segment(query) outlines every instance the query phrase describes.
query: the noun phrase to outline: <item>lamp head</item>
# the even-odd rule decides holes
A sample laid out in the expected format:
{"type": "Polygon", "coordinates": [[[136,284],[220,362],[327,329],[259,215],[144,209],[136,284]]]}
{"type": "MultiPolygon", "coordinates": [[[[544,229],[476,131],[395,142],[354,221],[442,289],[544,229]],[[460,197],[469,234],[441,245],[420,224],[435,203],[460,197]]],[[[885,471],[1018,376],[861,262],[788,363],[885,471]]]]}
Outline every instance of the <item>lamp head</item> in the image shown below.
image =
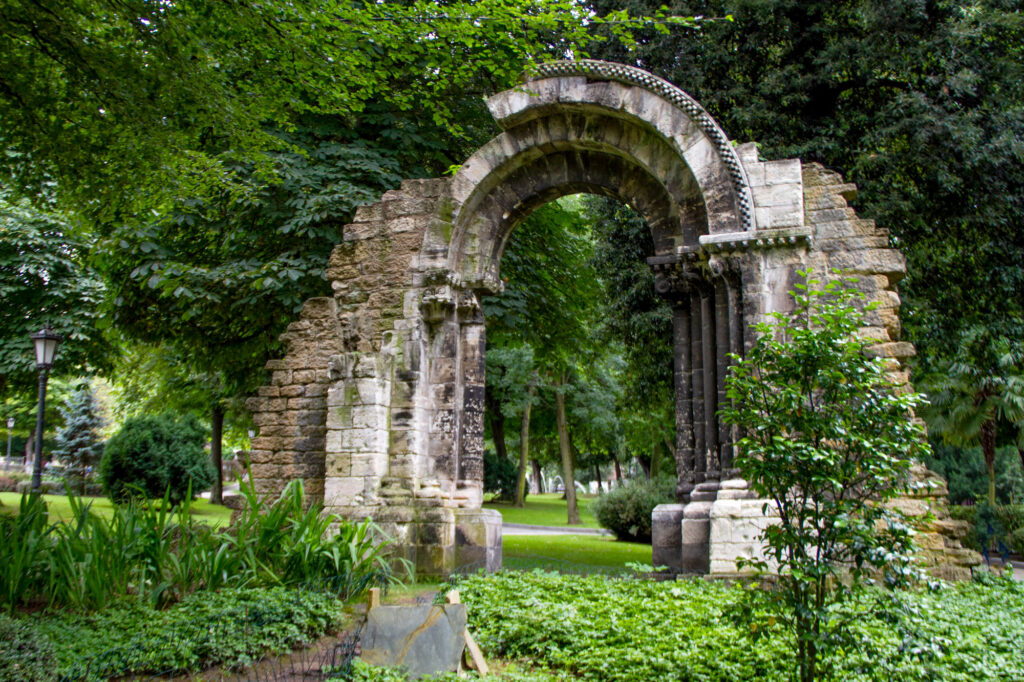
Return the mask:
{"type": "Polygon", "coordinates": [[[63,338],[48,325],[30,336],[33,341],[35,349],[37,369],[48,369],[52,368],[56,350],[63,338]]]}

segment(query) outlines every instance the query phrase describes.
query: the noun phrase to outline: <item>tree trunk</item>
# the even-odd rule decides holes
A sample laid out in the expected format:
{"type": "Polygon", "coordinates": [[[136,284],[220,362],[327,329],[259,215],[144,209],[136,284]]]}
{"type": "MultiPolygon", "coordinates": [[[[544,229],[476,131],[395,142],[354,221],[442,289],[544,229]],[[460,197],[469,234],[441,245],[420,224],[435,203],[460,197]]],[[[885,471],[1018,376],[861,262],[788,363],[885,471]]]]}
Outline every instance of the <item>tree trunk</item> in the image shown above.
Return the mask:
{"type": "Polygon", "coordinates": [[[613,455],[614,470],[617,483],[618,487],[622,485],[622,477],[620,465],[617,455],[613,455]]]}
{"type": "Polygon", "coordinates": [[[648,474],[648,480],[656,479],[659,473],[661,462],[661,449],[658,443],[654,442],[652,445],[652,449],[650,462],[650,466],[648,474]]]}
{"type": "Polygon", "coordinates": [[[521,420],[520,445],[520,458],[516,491],[515,500],[515,506],[524,507],[527,468],[529,461],[529,444],[530,418],[532,407],[532,401],[536,387],[531,383],[528,389],[528,400],[524,408],[521,420]]]}
{"type": "Polygon", "coordinates": [[[563,379],[556,388],[556,417],[563,476],[563,482],[567,504],[567,521],[569,525],[577,525],[581,523],[576,498],[574,472],[569,440],[564,393],[560,390],[564,383],[563,379]]]}
{"type": "Polygon", "coordinates": [[[988,500],[991,505],[996,505],[995,465],[996,433],[996,423],[994,419],[990,419],[983,424],[981,428],[980,439],[985,462],[987,468],[989,481],[988,492],[988,500]]]}
{"type": "Polygon", "coordinates": [[[532,459],[532,466],[534,481],[534,494],[540,494],[545,492],[543,484],[541,468],[538,459],[532,459]]]}
{"type": "Polygon", "coordinates": [[[596,480],[598,484],[598,493],[600,494],[604,492],[603,489],[601,475],[600,471],[600,467],[598,464],[594,464],[595,470],[596,480]]]}
{"type": "Polygon", "coordinates": [[[215,404],[211,413],[211,445],[210,449],[211,459],[215,472],[214,482],[211,491],[210,500],[212,504],[222,504],[223,479],[222,470],[222,442],[224,414],[221,404],[215,404]]]}
{"type": "Polygon", "coordinates": [[[492,437],[494,443],[497,456],[502,460],[507,459],[507,448],[505,440],[504,425],[505,420],[499,409],[490,411],[490,418],[492,437]]]}

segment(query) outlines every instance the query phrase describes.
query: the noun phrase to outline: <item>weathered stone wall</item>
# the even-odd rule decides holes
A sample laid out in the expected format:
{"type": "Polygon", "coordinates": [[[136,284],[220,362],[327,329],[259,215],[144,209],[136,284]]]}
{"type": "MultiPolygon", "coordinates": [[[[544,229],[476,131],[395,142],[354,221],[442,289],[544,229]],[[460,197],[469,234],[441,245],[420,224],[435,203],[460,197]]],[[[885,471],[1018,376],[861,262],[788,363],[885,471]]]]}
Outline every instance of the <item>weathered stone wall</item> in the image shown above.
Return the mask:
{"type": "Polygon", "coordinates": [[[253,442],[253,478],[260,494],[276,494],[290,478],[304,477],[310,499],[322,500],[327,511],[353,520],[371,517],[423,574],[445,574],[455,565],[500,566],[500,516],[482,509],[482,421],[471,418],[483,410],[483,324],[474,292],[463,288],[436,265],[437,242],[451,229],[446,223],[449,180],[413,180],[384,195],[379,203],[359,209],[333,252],[327,270],[334,296],[310,301],[285,335],[286,356],[268,363],[273,382],[247,403],[261,434],[253,442]]]}

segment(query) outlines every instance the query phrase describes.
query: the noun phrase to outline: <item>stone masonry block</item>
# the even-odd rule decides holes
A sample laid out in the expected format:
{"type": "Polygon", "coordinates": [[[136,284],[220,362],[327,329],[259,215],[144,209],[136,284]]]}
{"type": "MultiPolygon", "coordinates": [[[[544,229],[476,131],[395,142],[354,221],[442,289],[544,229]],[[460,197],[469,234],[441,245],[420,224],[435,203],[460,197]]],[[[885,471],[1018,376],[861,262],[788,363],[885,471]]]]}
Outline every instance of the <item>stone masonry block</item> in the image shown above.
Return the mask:
{"type": "Polygon", "coordinates": [[[786,159],[769,161],[764,163],[765,181],[766,185],[782,185],[786,184],[802,186],[803,182],[802,165],[800,159],[786,159]]]}
{"type": "Polygon", "coordinates": [[[867,249],[854,252],[836,252],[830,255],[829,261],[831,266],[846,273],[857,274],[875,274],[884,275],[889,278],[890,286],[902,279],[906,271],[905,261],[901,253],[894,249],[867,249]]]}
{"type": "Polygon", "coordinates": [[[314,383],[316,380],[315,370],[303,370],[299,371],[293,371],[292,380],[295,384],[305,384],[314,383]]]}

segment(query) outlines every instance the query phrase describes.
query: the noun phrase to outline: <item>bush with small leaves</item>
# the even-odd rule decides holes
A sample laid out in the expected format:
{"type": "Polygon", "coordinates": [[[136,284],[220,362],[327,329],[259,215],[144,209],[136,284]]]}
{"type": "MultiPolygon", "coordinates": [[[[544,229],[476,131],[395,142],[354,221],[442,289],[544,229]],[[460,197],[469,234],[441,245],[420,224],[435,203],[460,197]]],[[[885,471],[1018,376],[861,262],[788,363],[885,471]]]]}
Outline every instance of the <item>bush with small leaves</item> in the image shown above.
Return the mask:
{"type": "Polygon", "coordinates": [[[612,531],[619,540],[651,543],[651,524],[652,512],[657,505],[674,502],[674,482],[666,477],[651,481],[635,481],[609,491],[593,502],[591,509],[601,526],[612,531]]]}
{"type": "Polygon", "coordinates": [[[205,431],[194,416],[179,417],[170,412],[155,416],[142,416],[129,419],[107,443],[101,463],[101,477],[106,494],[114,501],[122,501],[136,494],[141,494],[151,498],[161,498],[167,491],[173,505],[184,500],[190,489],[193,495],[208,488],[213,483],[214,471],[204,448],[206,437],[205,431]]]}

